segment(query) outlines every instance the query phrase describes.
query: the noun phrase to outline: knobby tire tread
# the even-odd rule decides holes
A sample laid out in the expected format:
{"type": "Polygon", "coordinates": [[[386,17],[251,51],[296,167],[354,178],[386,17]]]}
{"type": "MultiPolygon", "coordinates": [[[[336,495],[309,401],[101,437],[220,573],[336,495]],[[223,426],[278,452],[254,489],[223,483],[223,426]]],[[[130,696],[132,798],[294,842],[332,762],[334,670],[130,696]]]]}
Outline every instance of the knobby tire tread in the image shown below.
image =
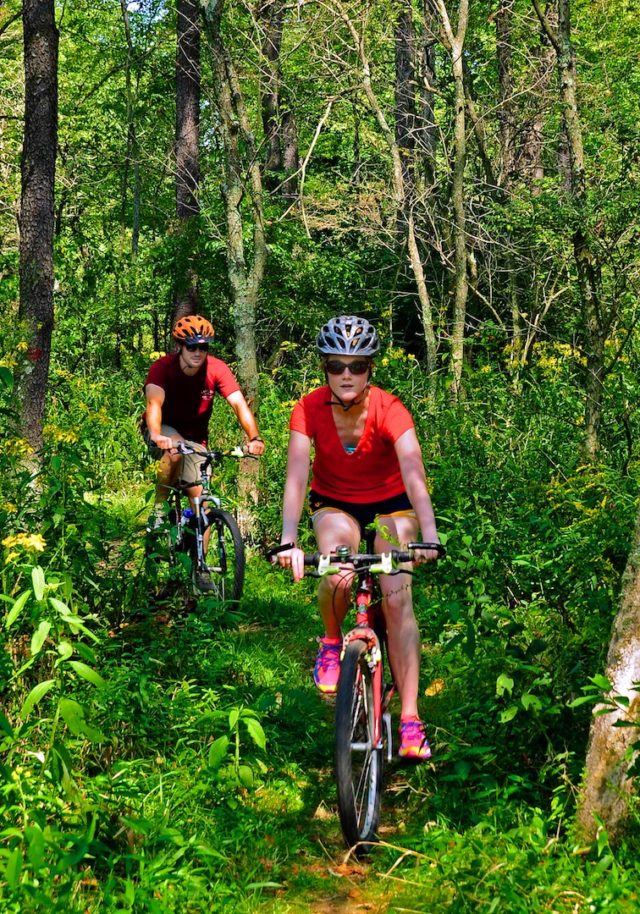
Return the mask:
{"type": "MultiPolygon", "coordinates": [[[[221,508],[207,509],[207,518],[211,531],[208,548],[208,554],[218,549],[218,528],[226,540],[230,540],[233,550],[232,556],[227,549],[227,558],[228,566],[226,576],[227,581],[230,585],[229,594],[225,593],[225,602],[239,602],[243,594],[246,560],[243,538],[236,521],[232,514],[221,508]]],[[[212,578],[216,579],[218,575],[214,574],[212,578]]]]}
{"type": "Polygon", "coordinates": [[[347,647],[342,661],[336,700],[336,723],[335,769],[341,827],[348,846],[358,845],[356,853],[364,854],[377,839],[376,835],[379,822],[382,784],[383,748],[371,748],[369,755],[352,749],[353,718],[354,709],[358,709],[360,723],[357,728],[360,737],[365,729],[369,737],[373,730],[373,686],[371,672],[365,658],[367,648],[363,641],[353,641],[347,647]],[[364,790],[364,812],[360,809],[356,793],[359,786],[364,790]],[[363,759],[364,763],[366,787],[360,780],[363,759]],[[367,692],[367,703],[359,696],[363,692],[367,692]],[[371,767],[367,769],[367,760],[371,767]]]}

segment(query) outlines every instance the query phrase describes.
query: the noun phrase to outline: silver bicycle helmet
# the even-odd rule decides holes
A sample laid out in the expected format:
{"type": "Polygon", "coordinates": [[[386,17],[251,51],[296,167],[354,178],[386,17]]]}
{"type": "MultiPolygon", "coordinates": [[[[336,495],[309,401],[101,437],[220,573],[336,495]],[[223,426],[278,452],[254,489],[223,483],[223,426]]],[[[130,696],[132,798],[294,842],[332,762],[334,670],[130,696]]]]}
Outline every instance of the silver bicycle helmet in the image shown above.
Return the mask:
{"type": "Polygon", "coordinates": [[[366,319],[354,316],[344,315],[330,319],[321,329],[315,342],[320,355],[357,355],[367,357],[374,357],[380,348],[379,340],[375,329],[366,319]]]}

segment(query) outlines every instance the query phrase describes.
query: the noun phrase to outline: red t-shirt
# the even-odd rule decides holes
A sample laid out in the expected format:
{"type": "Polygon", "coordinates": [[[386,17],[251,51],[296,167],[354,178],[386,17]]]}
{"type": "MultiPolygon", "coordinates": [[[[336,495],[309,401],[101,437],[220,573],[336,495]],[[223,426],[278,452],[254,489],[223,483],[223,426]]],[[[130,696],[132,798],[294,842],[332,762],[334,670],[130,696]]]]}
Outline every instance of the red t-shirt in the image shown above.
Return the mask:
{"type": "Polygon", "coordinates": [[[213,406],[213,399],[216,393],[226,398],[241,388],[226,363],[210,355],[197,373],[191,376],[185,374],[179,366],[179,353],[173,353],[160,358],[150,366],[144,385],[153,384],[164,390],[165,398],[162,407],[162,422],[174,428],[187,439],[206,444],[208,433],[208,425],[213,406]]]}
{"type": "Polygon", "coordinates": [[[369,406],[364,431],[354,452],[350,454],[346,452],[338,434],[329,402],[332,398],[330,387],[324,386],[303,397],[294,407],[290,421],[290,429],[308,436],[316,447],[313,465],[312,488],[319,494],[352,503],[371,503],[402,494],[405,490],[394,445],[399,437],[414,426],[411,415],[398,398],[373,385],[370,389],[369,406]]]}

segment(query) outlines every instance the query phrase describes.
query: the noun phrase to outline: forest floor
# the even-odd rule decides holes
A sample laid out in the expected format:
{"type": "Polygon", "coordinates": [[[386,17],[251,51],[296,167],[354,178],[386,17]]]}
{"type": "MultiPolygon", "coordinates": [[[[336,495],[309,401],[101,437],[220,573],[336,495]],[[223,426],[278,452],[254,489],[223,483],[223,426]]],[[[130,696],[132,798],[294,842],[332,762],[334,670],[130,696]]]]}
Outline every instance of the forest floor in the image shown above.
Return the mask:
{"type": "MultiPolygon", "coordinates": [[[[200,695],[210,690],[240,706],[257,709],[268,737],[264,754],[243,741],[242,754],[257,776],[254,791],[222,789],[222,797],[212,801],[216,828],[230,829],[225,841],[216,836],[216,847],[235,846],[235,856],[228,855],[228,869],[249,888],[230,907],[251,914],[345,914],[409,910],[390,907],[398,877],[397,865],[416,855],[403,846],[403,836],[415,829],[421,831],[429,817],[425,811],[414,821],[406,803],[414,810],[425,802],[432,787],[433,763],[421,767],[429,770],[429,787],[415,765],[392,762],[387,769],[380,832],[381,846],[364,859],[357,859],[345,846],[339,826],[333,772],[333,701],[322,698],[315,689],[311,675],[320,627],[315,600],[315,585],[311,580],[295,586],[282,571],[269,567],[256,553],[249,556],[244,598],[237,616],[220,619],[218,607],[202,599],[185,614],[186,597],[180,592],[160,608],[145,607],[142,621],[133,613],[111,631],[111,660],[133,666],[134,678],[148,675],[150,655],[156,660],[154,677],[166,695],[180,680],[189,682],[194,706],[187,713],[196,713],[200,695]]],[[[185,765],[183,741],[178,737],[174,746],[168,740],[161,750],[167,770],[185,765]]],[[[188,833],[190,817],[181,815],[188,833]]],[[[415,911],[429,910],[418,904],[415,911]]]]}

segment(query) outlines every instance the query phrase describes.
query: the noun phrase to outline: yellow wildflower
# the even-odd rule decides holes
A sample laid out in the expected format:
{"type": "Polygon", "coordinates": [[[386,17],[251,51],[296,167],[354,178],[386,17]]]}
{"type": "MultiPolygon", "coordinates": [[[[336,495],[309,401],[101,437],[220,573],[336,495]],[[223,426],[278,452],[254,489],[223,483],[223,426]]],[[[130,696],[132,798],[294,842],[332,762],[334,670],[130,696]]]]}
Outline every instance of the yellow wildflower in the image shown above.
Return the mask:
{"type": "Polygon", "coordinates": [[[72,430],[65,430],[51,424],[49,424],[44,427],[43,432],[44,436],[56,442],[60,442],[72,444],[76,443],[79,440],[76,432],[72,430]]]}
{"type": "Polygon", "coordinates": [[[13,456],[26,456],[31,454],[33,450],[27,439],[23,438],[7,438],[3,444],[2,449],[6,454],[13,456]]]}
{"type": "Polygon", "coordinates": [[[7,536],[2,541],[2,545],[8,549],[17,547],[40,552],[44,551],[46,543],[41,534],[32,534],[18,533],[18,534],[7,536]]]}

